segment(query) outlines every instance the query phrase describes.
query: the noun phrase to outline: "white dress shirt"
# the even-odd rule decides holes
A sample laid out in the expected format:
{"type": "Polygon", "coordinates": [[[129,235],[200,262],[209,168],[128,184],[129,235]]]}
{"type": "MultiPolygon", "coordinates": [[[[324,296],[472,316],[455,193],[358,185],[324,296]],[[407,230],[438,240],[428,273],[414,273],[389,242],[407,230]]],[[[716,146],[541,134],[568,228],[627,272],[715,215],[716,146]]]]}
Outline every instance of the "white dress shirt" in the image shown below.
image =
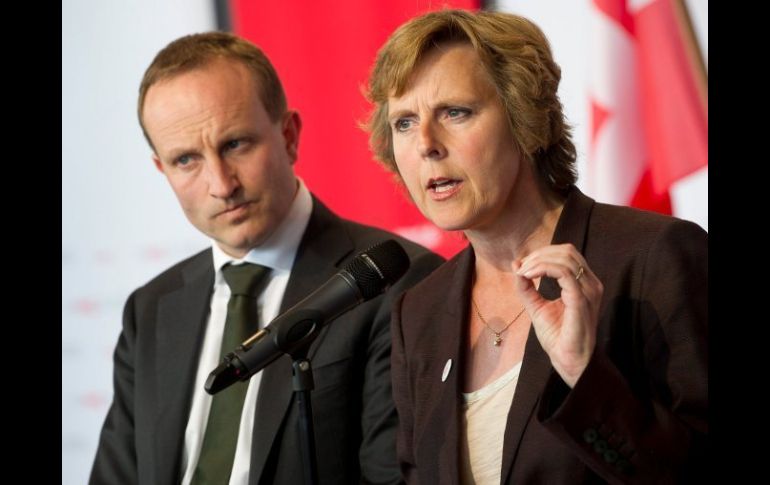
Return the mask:
{"type": "MultiPolygon", "coordinates": [[[[209,374],[220,362],[220,352],[230,291],[222,275],[222,267],[228,263],[240,264],[246,262],[258,264],[271,268],[267,282],[257,302],[260,317],[258,323],[261,328],[278,316],[298,247],[312,213],[312,198],[305,184],[299,179],[298,189],[289,212],[270,237],[261,245],[249,251],[243,259],[237,260],[220,249],[216,242],[212,241],[213,261],[215,270],[214,287],[209,316],[194,385],[192,406],[185,433],[185,441],[182,465],[184,472],[182,484],[189,485],[198,460],[207,423],[212,398],[203,387],[209,374]]],[[[233,467],[229,485],[247,485],[249,473],[255,408],[261,377],[261,371],[251,377],[243,406],[233,467]]]]}

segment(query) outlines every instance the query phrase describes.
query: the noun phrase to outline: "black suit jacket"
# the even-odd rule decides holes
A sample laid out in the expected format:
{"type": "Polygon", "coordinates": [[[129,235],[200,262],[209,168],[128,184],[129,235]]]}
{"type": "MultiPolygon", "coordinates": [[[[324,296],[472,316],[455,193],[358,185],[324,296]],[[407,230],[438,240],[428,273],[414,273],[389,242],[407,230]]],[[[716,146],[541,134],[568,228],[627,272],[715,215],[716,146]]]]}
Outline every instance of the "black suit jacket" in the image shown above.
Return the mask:
{"type": "MultiPolygon", "coordinates": [[[[360,305],[324,328],[310,350],[315,382],[312,400],[320,483],[392,483],[400,480],[395,455],[396,416],[390,388],[390,308],[394,297],[444,262],[440,257],[419,246],[378,229],[339,219],[314,197],[312,216],[301,241],[281,306],[282,313],[326,281],[359,252],[380,241],[396,237],[412,259],[409,271],[385,294],[360,305]]],[[[185,430],[191,406],[193,384],[206,325],[214,279],[213,259],[210,248],[172,267],[130,295],[125,307],[122,331],[114,355],[114,398],[103,427],[90,484],[179,484],[184,471],[181,466],[185,430]]],[[[256,409],[249,484],[303,484],[303,471],[296,427],[298,414],[292,394],[290,357],[283,356],[263,371],[256,409]]]]}
{"type": "MultiPolygon", "coordinates": [[[[707,324],[708,246],[706,233],[695,224],[656,214],[596,203],[574,188],[567,200],[553,237],[553,244],[572,242],[604,285],[595,353],[585,371],[571,391],[555,372],[532,329],[528,337],[517,387],[505,426],[501,484],[646,483],[697,482],[706,475],[707,398],[707,324]]],[[[398,299],[394,309],[392,366],[394,395],[400,420],[398,443],[399,460],[408,483],[458,484],[464,348],[474,261],[473,248],[468,248],[398,299]],[[440,379],[448,359],[453,364],[446,382],[440,379]]],[[[548,299],[558,298],[560,290],[554,279],[543,278],[538,291],[548,299]]]]}

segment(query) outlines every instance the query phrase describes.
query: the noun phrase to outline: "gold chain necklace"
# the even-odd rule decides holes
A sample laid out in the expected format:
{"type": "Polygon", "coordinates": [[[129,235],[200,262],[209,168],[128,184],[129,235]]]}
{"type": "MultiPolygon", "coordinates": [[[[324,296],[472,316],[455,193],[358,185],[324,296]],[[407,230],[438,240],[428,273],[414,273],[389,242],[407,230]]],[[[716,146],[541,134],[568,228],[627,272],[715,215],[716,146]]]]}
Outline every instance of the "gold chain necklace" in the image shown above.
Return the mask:
{"type": "Polygon", "coordinates": [[[502,339],[501,334],[507,330],[523,313],[525,309],[523,306],[519,312],[503,329],[498,332],[493,329],[482,315],[474,299],[471,298],[473,306],[475,310],[477,315],[482,322],[495,336],[493,342],[494,346],[500,346],[502,339]]]}

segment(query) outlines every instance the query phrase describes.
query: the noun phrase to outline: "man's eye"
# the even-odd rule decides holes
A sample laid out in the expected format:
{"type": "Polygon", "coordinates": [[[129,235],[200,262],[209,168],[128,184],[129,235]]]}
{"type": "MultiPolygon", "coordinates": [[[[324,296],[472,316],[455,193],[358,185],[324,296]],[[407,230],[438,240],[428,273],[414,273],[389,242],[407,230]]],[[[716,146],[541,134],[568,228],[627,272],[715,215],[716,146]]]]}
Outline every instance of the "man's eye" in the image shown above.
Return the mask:
{"type": "Polygon", "coordinates": [[[228,150],[232,150],[237,148],[241,145],[241,141],[239,140],[230,140],[232,141],[228,141],[225,145],[225,149],[228,150]]]}
{"type": "Polygon", "coordinates": [[[176,159],[176,163],[177,165],[181,165],[183,166],[188,164],[191,160],[191,159],[190,155],[182,155],[176,159]]]}

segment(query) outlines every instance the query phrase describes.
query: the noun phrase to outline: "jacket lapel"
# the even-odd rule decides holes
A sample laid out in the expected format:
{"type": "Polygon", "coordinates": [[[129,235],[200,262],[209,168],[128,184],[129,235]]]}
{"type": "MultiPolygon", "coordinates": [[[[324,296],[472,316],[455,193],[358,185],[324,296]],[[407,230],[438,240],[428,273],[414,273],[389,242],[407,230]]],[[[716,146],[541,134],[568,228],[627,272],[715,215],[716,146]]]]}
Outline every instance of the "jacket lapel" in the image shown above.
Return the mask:
{"type": "Polygon", "coordinates": [[[183,286],[161,297],[158,306],[156,341],[157,394],[160,405],[156,419],[156,477],[158,483],[171,483],[180,481],[180,469],[185,430],[190,407],[193,387],[206,320],[208,316],[214,277],[211,250],[199,254],[182,272],[183,286]]]}
{"type": "MultiPolygon", "coordinates": [[[[553,370],[548,357],[538,341],[533,327],[529,332],[519,378],[511,407],[509,411],[505,432],[502,462],[502,483],[508,483],[511,478],[514,463],[522,438],[531,418],[544,386],[553,370]]],[[[577,188],[573,187],[565,203],[562,213],[555,229],[551,244],[572,243],[583,254],[585,238],[587,232],[593,200],[585,196],[577,188]]],[[[543,297],[551,301],[560,297],[560,288],[555,279],[542,277],[538,290],[543,297]]]]}
{"type": "MultiPolygon", "coordinates": [[[[446,294],[440,296],[441,301],[446,303],[436,307],[445,309],[436,313],[436,322],[427,324],[424,328],[434,329],[436,333],[433,339],[438,345],[435,362],[437,367],[430,372],[438,382],[435,396],[436,404],[427,417],[427,423],[419,440],[433,442],[434,446],[417,446],[416,450],[432,450],[439,449],[438,464],[439,476],[438,483],[447,484],[458,484],[459,441],[461,381],[463,377],[463,351],[461,345],[463,338],[463,331],[468,312],[468,301],[474,257],[472,250],[468,247],[454,259],[455,268],[449,276],[450,285],[446,294]],[[445,382],[440,382],[445,364],[450,358],[452,362],[450,371],[445,382]]],[[[435,456],[418,457],[417,461],[429,463],[435,461],[435,456]]],[[[431,478],[423,477],[424,481],[431,478]]]]}
{"type": "MultiPolygon", "coordinates": [[[[319,201],[314,197],[311,217],[300,244],[281,306],[282,313],[320,286],[339,270],[337,265],[355,249],[340,219],[334,215],[319,201]]],[[[292,379],[291,357],[283,356],[264,369],[262,375],[255,413],[250,483],[259,483],[275,439],[284,424],[284,418],[292,401],[292,379]]],[[[325,334],[324,329],[310,348],[309,357],[313,356],[318,345],[325,334]]],[[[287,430],[292,433],[296,430],[287,430]]]]}

